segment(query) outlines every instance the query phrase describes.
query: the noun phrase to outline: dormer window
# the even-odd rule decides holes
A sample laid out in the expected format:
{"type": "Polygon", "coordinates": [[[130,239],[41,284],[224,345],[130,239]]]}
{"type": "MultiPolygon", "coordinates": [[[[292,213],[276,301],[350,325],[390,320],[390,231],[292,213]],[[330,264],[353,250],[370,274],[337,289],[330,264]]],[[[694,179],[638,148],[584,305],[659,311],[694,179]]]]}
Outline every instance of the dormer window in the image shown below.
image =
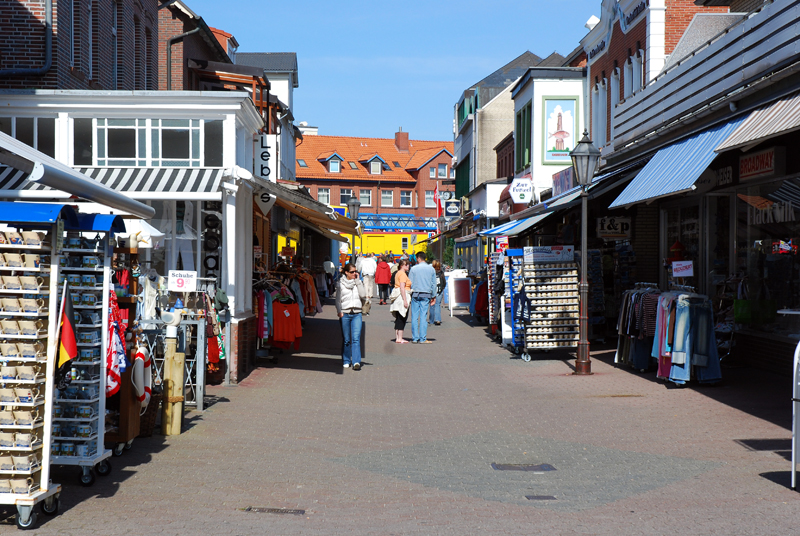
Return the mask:
{"type": "Polygon", "coordinates": [[[376,175],[382,174],[381,173],[382,164],[380,160],[374,160],[370,162],[370,173],[376,175]]]}
{"type": "Polygon", "coordinates": [[[341,162],[340,160],[334,158],[329,161],[329,172],[332,173],[338,173],[340,172],[341,162]]]}

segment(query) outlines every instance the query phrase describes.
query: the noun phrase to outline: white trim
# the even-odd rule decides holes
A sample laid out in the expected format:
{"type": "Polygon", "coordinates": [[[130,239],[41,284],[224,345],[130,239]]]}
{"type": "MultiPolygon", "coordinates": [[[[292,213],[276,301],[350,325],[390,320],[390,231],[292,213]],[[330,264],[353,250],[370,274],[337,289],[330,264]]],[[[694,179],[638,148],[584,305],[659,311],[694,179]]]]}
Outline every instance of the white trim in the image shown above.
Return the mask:
{"type": "Polygon", "coordinates": [[[645,85],[655,78],[663,69],[667,59],[665,43],[666,25],[666,11],[665,0],[650,0],[647,12],[646,25],[646,50],[647,50],[644,81],[645,85]]]}

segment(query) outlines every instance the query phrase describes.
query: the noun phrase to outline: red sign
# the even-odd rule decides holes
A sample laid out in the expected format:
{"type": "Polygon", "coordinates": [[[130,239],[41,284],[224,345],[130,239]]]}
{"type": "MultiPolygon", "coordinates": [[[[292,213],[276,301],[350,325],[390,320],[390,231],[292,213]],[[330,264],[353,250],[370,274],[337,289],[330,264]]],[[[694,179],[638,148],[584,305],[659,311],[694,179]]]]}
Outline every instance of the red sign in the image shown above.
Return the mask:
{"type": "Polygon", "coordinates": [[[776,170],[775,157],[775,147],[753,154],[740,157],[740,168],[739,173],[741,181],[774,174],[776,170]]]}
{"type": "Polygon", "coordinates": [[[295,249],[292,247],[283,247],[281,251],[281,256],[292,257],[294,257],[295,253],[295,249]]]}

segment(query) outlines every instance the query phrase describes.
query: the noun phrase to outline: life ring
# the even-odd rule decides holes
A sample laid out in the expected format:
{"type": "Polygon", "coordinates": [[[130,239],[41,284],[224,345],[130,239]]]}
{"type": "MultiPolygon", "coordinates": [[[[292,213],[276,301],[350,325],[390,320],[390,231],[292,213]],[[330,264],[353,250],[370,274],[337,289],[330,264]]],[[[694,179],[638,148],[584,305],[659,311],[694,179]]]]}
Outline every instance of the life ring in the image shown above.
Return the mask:
{"type": "Polygon", "coordinates": [[[134,359],[132,372],[131,376],[135,394],[141,405],[141,412],[144,412],[148,405],[151,398],[152,388],[152,382],[151,361],[149,353],[146,347],[139,346],[134,359]]]}

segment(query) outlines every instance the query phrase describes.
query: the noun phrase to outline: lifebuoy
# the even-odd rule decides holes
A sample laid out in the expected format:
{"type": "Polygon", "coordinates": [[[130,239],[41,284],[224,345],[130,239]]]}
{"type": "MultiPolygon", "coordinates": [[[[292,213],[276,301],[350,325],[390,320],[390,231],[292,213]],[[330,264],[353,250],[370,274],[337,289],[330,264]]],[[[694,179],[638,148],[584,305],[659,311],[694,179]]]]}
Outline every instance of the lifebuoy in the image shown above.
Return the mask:
{"type": "Polygon", "coordinates": [[[136,396],[141,405],[141,411],[144,412],[148,405],[151,398],[152,378],[150,353],[145,346],[139,346],[134,359],[132,373],[131,377],[136,396]]]}

